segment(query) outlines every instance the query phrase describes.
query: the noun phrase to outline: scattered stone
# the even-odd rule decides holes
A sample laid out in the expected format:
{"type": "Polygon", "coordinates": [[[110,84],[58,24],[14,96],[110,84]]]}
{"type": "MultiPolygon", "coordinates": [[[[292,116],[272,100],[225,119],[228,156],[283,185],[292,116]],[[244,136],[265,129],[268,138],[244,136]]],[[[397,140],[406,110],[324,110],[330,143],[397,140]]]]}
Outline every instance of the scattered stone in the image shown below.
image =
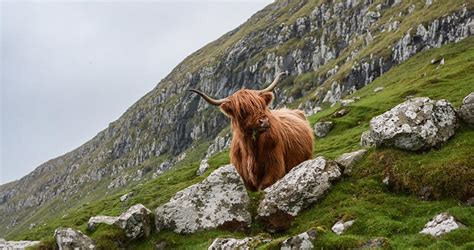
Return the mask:
{"type": "Polygon", "coordinates": [[[336,162],[328,160],[323,157],[319,157],[303,162],[294,168],[281,179],[271,186],[265,189],[265,195],[258,208],[258,217],[270,231],[274,231],[285,230],[289,228],[295,216],[302,210],[320,199],[331,186],[331,182],[340,178],[341,174],[340,170],[336,162]]]}
{"type": "Polygon", "coordinates": [[[343,220],[339,220],[339,221],[335,223],[331,229],[333,232],[339,235],[340,235],[350,227],[354,222],[354,220],[350,220],[345,222],[343,220]]]}
{"type": "Polygon", "coordinates": [[[435,101],[425,97],[417,97],[404,102],[396,106],[389,111],[373,118],[370,122],[370,136],[364,132],[361,138],[361,144],[369,144],[372,139],[376,146],[389,146],[407,150],[417,150],[426,149],[440,145],[448,140],[454,134],[457,127],[457,120],[455,111],[451,104],[445,100],[441,100],[435,101]]]}
{"type": "Polygon", "coordinates": [[[171,229],[178,233],[191,233],[202,230],[218,228],[233,230],[242,230],[250,226],[251,220],[251,215],[248,210],[250,201],[244,184],[240,176],[236,171],[233,165],[226,165],[214,171],[205,179],[201,182],[193,185],[179,192],[167,203],[161,206],[156,209],[156,227],[158,231],[167,228],[171,229]]]}
{"type": "Polygon", "coordinates": [[[473,206],[474,204],[474,197],[470,197],[468,200],[467,198],[466,205],[471,206],[473,206]]]}
{"type": "Polygon", "coordinates": [[[158,243],[155,245],[155,250],[165,250],[167,246],[167,245],[166,241],[162,241],[158,243]]]}
{"type": "Polygon", "coordinates": [[[388,175],[387,177],[386,177],[382,180],[383,184],[387,185],[387,187],[390,183],[390,179],[388,175]]]}
{"type": "Polygon", "coordinates": [[[31,223],[29,226],[29,230],[34,229],[32,228],[36,227],[36,223],[31,223]]]}
{"type": "Polygon", "coordinates": [[[59,228],[55,230],[54,234],[59,250],[88,249],[95,249],[96,247],[93,241],[87,236],[81,232],[77,230],[70,228],[59,228]]]}
{"type": "Polygon", "coordinates": [[[230,146],[231,142],[231,134],[227,134],[222,137],[223,136],[218,136],[215,138],[213,143],[211,143],[204,158],[202,159],[199,167],[197,171],[196,170],[196,175],[200,176],[201,175],[209,168],[208,159],[215,154],[224,150],[230,146]]]}
{"type": "Polygon", "coordinates": [[[41,242],[39,241],[7,241],[3,239],[0,238],[0,249],[9,250],[25,249],[29,247],[33,247],[39,244],[41,242]]]}
{"type": "Polygon", "coordinates": [[[375,145],[375,141],[374,140],[371,136],[371,135],[370,131],[364,131],[361,136],[360,145],[364,147],[371,147],[375,145]]]}
{"type": "Polygon", "coordinates": [[[431,186],[424,186],[419,190],[418,195],[419,197],[424,200],[429,200],[433,198],[434,198],[433,191],[433,187],[431,186]]]}
{"type": "Polygon", "coordinates": [[[372,249],[377,248],[375,249],[384,248],[388,243],[388,242],[386,238],[382,237],[378,237],[369,240],[365,243],[363,244],[361,248],[364,249],[372,249]]]}
{"type": "Polygon", "coordinates": [[[385,89],[383,88],[385,87],[378,87],[373,90],[374,93],[380,92],[385,89]]]}
{"type": "Polygon", "coordinates": [[[306,249],[313,249],[314,247],[315,246],[311,243],[316,239],[317,235],[317,234],[315,230],[311,229],[311,230],[289,238],[285,240],[282,244],[280,249],[283,250],[287,250],[306,249]]]}
{"type": "Polygon", "coordinates": [[[131,239],[136,239],[149,236],[151,231],[152,223],[150,217],[151,211],[141,204],[136,204],[128,209],[128,210],[119,216],[114,224],[118,225],[119,227],[123,229],[127,237],[131,239]]]}
{"type": "Polygon", "coordinates": [[[425,5],[425,7],[428,7],[432,5],[432,0],[426,0],[425,5]]]}
{"type": "Polygon", "coordinates": [[[438,69],[445,64],[445,60],[446,59],[442,58],[439,64],[436,68],[437,69],[438,69]]]}
{"type": "Polygon", "coordinates": [[[423,234],[428,234],[436,237],[439,236],[446,234],[452,231],[462,227],[466,227],[464,225],[456,221],[455,218],[447,213],[442,213],[437,215],[433,218],[433,219],[426,224],[420,233],[423,234]]]}
{"type": "Polygon", "coordinates": [[[203,159],[202,159],[199,167],[197,171],[196,170],[196,175],[200,176],[201,175],[209,168],[208,159],[209,158],[205,158],[203,159]]]}
{"type": "Polygon", "coordinates": [[[365,43],[367,47],[373,40],[374,39],[371,33],[369,32],[371,31],[367,31],[367,32],[365,39],[365,43]]]}
{"type": "Polygon", "coordinates": [[[150,217],[151,211],[141,204],[136,204],[128,209],[128,210],[117,217],[107,216],[95,216],[90,218],[88,222],[88,230],[95,230],[96,226],[99,224],[115,225],[124,230],[126,236],[131,239],[135,239],[149,236],[151,231],[151,227],[152,223],[150,217]]]}
{"type": "Polygon", "coordinates": [[[208,250],[218,250],[239,249],[255,249],[258,245],[270,242],[272,238],[267,238],[256,236],[258,237],[247,237],[243,239],[227,238],[216,238],[209,247],[208,250]]]}
{"type": "Polygon", "coordinates": [[[345,99],[347,100],[342,100],[340,101],[342,106],[345,107],[350,105],[348,104],[354,103],[355,101],[355,99],[345,99]]]}
{"type": "Polygon", "coordinates": [[[398,5],[403,1],[401,0],[395,0],[392,5],[392,7],[398,5]]]}
{"type": "Polygon", "coordinates": [[[129,200],[127,199],[133,195],[133,192],[128,192],[130,193],[125,194],[120,197],[120,201],[123,202],[127,200],[129,200]]]}
{"type": "Polygon", "coordinates": [[[339,165],[343,167],[344,171],[342,172],[347,175],[348,175],[352,173],[352,169],[355,164],[356,163],[361,160],[364,155],[366,154],[367,150],[363,149],[348,153],[345,153],[335,159],[335,160],[339,165]]]}
{"type": "Polygon", "coordinates": [[[460,118],[469,125],[473,127],[474,127],[474,92],[472,92],[464,98],[461,106],[458,113],[460,118]]]}
{"type": "MultiPolygon", "coordinates": [[[[438,64],[442,61],[440,60],[442,59],[435,58],[431,59],[430,63],[433,64],[438,64]]],[[[420,26],[425,27],[423,25],[420,26]]]]}
{"type": "Polygon", "coordinates": [[[112,225],[117,221],[117,217],[98,215],[100,216],[95,216],[90,218],[88,222],[88,229],[91,230],[95,230],[97,225],[99,224],[103,224],[112,225]]]}
{"type": "Polygon", "coordinates": [[[335,118],[341,117],[345,115],[349,112],[349,110],[345,108],[342,109],[334,113],[333,116],[335,118]]]}
{"type": "Polygon", "coordinates": [[[333,126],[333,122],[329,121],[325,122],[317,122],[314,127],[314,132],[316,136],[321,138],[326,136],[332,128],[333,126]]]}

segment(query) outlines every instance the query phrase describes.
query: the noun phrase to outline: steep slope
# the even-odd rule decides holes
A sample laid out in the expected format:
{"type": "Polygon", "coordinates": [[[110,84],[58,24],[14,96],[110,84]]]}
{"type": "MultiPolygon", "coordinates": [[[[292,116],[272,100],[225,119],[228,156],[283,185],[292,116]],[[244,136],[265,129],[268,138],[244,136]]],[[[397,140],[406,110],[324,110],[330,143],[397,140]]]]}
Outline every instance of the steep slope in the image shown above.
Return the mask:
{"type": "MultiPolygon", "coordinates": [[[[315,227],[319,236],[314,242],[316,248],[355,248],[376,237],[383,237],[385,248],[409,249],[450,249],[454,248],[471,249],[474,245],[474,207],[464,204],[459,200],[466,191],[472,198],[472,181],[474,177],[473,153],[474,143],[472,139],[474,131],[462,123],[460,129],[442,148],[423,152],[409,152],[387,148],[370,149],[362,161],[354,167],[352,176],[345,177],[336,184],[325,197],[296,217],[295,221],[289,231],[271,234],[266,233],[259,222],[254,222],[247,232],[235,232],[212,230],[184,235],[169,231],[155,232],[147,239],[127,242],[119,232],[110,227],[102,227],[93,232],[87,230],[87,219],[98,214],[118,215],[132,205],[140,202],[152,209],[166,202],[178,191],[205,178],[195,174],[199,161],[188,163],[167,172],[155,179],[113,195],[68,209],[63,217],[54,216],[43,225],[10,236],[17,239],[44,239],[44,246],[53,246],[52,233],[58,226],[69,226],[87,232],[103,249],[111,249],[119,243],[134,249],[153,249],[156,243],[166,241],[168,247],[174,249],[206,249],[216,237],[242,237],[260,235],[270,235],[274,240],[262,246],[263,249],[274,248],[288,237],[315,227]],[[439,238],[418,234],[424,224],[436,214],[448,211],[467,227],[457,230],[439,238]],[[397,167],[398,179],[407,181],[404,186],[386,186],[382,181],[386,175],[386,166],[397,167]],[[342,218],[357,219],[353,226],[340,237],[329,230],[335,222],[342,218]],[[434,185],[433,192],[438,195],[439,200],[423,200],[418,197],[418,185],[434,185]],[[135,194],[125,202],[119,202],[120,195],[131,191],[135,194]]],[[[346,116],[333,119],[332,114],[341,108],[340,103],[310,117],[311,123],[328,119],[336,123],[333,129],[325,138],[316,140],[315,154],[332,158],[346,152],[360,148],[359,139],[362,132],[367,129],[371,118],[382,113],[405,100],[407,95],[426,96],[434,99],[445,98],[458,107],[463,97],[473,90],[474,82],[474,36],[458,43],[420,53],[374,81],[373,85],[365,86],[348,98],[359,96],[359,100],[349,106],[350,110],[346,116]],[[440,67],[429,62],[438,58],[445,58],[446,64],[440,67]],[[385,87],[382,92],[374,93],[375,87],[385,87]]],[[[209,158],[210,169],[204,175],[229,161],[228,152],[221,152],[209,158]]],[[[253,205],[257,206],[262,193],[249,192],[253,205]]]]}
{"type": "MultiPolygon", "coordinates": [[[[90,141],[73,151],[43,164],[30,174],[15,182],[0,186],[0,235],[15,235],[28,229],[31,223],[44,223],[58,213],[67,216],[65,211],[79,207],[107,194],[112,195],[125,187],[154,178],[171,168],[187,165],[203,157],[209,141],[229,125],[221,114],[194,95],[187,94],[186,89],[196,87],[214,96],[222,97],[242,87],[259,88],[272,80],[277,71],[288,70],[292,76],[285,80],[277,91],[277,105],[299,106],[308,111],[317,106],[325,107],[371,82],[376,78],[418,52],[462,39],[474,33],[472,14],[474,4],[461,1],[438,1],[428,5],[423,1],[282,1],[275,2],[253,16],[244,24],[189,56],[150,92],[131,107],[116,121],[90,141]]],[[[178,183],[181,188],[187,183],[178,183]]]]}

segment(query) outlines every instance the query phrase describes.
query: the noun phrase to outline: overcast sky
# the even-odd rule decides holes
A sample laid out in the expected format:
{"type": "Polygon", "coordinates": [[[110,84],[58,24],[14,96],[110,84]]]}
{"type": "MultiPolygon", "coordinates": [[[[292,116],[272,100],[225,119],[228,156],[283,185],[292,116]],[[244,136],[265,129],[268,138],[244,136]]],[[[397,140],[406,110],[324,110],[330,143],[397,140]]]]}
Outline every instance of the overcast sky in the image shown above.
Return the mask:
{"type": "Polygon", "coordinates": [[[1,105],[0,183],[5,183],[22,177],[44,162],[74,149],[86,142],[116,119],[131,105],[150,90],[189,54],[241,24],[257,11],[273,1],[269,0],[237,1],[143,1],[139,2],[125,1],[76,1],[72,2],[48,1],[21,2],[0,0],[1,53],[0,57],[1,105]]]}

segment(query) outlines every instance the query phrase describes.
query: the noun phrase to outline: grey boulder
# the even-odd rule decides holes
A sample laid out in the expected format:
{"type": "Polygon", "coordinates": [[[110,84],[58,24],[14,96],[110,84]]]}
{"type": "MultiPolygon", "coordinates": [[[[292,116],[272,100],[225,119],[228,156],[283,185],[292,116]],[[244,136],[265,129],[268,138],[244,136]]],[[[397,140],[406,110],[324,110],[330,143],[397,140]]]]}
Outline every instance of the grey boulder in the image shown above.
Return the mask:
{"type": "Polygon", "coordinates": [[[458,114],[461,119],[469,125],[473,127],[474,127],[474,92],[472,92],[464,98],[461,106],[459,109],[458,114]]]}
{"type": "Polygon", "coordinates": [[[209,247],[208,250],[222,250],[239,249],[244,250],[251,249],[255,249],[257,246],[271,241],[271,238],[260,237],[258,236],[256,237],[247,237],[242,239],[228,238],[216,238],[209,247]]]}
{"type": "Polygon", "coordinates": [[[39,241],[7,241],[3,239],[0,239],[0,249],[5,250],[10,250],[24,249],[38,245],[41,242],[39,241]]]}
{"type": "Polygon", "coordinates": [[[112,225],[116,222],[117,218],[117,217],[110,216],[106,216],[98,215],[100,216],[95,216],[90,218],[88,222],[88,229],[91,230],[95,230],[97,226],[97,225],[102,224],[112,225]]]}
{"type": "Polygon", "coordinates": [[[351,226],[353,225],[354,221],[355,220],[350,220],[346,221],[342,220],[339,220],[339,221],[335,223],[331,229],[332,231],[338,235],[340,235],[344,232],[351,226]]]}
{"type": "Polygon", "coordinates": [[[308,249],[312,249],[315,247],[314,246],[312,242],[316,239],[317,235],[316,231],[312,229],[311,230],[289,238],[282,242],[280,250],[291,250],[308,249]]]}
{"type": "Polygon", "coordinates": [[[117,219],[115,223],[117,225],[124,230],[127,237],[131,239],[135,239],[149,236],[151,231],[152,223],[151,218],[150,220],[151,211],[141,204],[136,204],[128,209],[128,210],[120,215],[117,219]]]}
{"type": "Polygon", "coordinates": [[[329,121],[327,122],[317,122],[314,127],[314,132],[316,136],[321,138],[326,136],[332,128],[333,126],[333,122],[329,121]]]}
{"type": "Polygon", "coordinates": [[[452,231],[460,228],[465,227],[464,225],[455,220],[455,218],[447,213],[442,213],[437,215],[434,218],[428,222],[420,232],[422,234],[428,234],[436,237],[439,236],[446,234],[452,231]]]}
{"type": "Polygon", "coordinates": [[[124,231],[126,236],[131,239],[135,239],[143,237],[148,237],[151,231],[152,223],[150,218],[151,214],[151,211],[141,204],[136,204],[128,209],[128,210],[117,217],[107,216],[95,216],[90,218],[88,222],[88,226],[89,230],[94,230],[98,224],[116,225],[124,231]]]}
{"type": "Polygon", "coordinates": [[[178,233],[191,233],[202,230],[218,228],[233,230],[242,230],[250,226],[251,220],[251,215],[248,210],[250,200],[243,182],[233,165],[227,165],[217,169],[201,182],[193,185],[175,194],[169,202],[157,208],[155,212],[155,223],[158,231],[167,228],[171,229],[178,233]]]}
{"type": "Polygon", "coordinates": [[[332,182],[340,178],[341,172],[336,162],[328,160],[323,157],[317,157],[317,158],[303,162],[294,168],[281,179],[271,186],[265,189],[265,195],[258,208],[258,217],[264,224],[268,230],[273,231],[285,230],[289,228],[295,216],[302,210],[320,199],[330,188],[332,182]]]}
{"type": "Polygon", "coordinates": [[[87,236],[81,232],[77,230],[70,228],[57,228],[54,233],[54,237],[58,246],[59,250],[65,250],[86,249],[96,249],[94,242],[87,236]]]}
{"type": "Polygon", "coordinates": [[[435,101],[425,97],[417,97],[404,102],[396,106],[389,111],[373,118],[370,122],[370,136],[373,140],[376,146],[385,146],[394,147],[407,150],[417,150],[426,149],[440,145],[448,140],[454,134],[458,124],[455,110],[451,104],[445,100],[439,100],[435,101]]]}
{"type": "Polygon", "coordinates": [[[363,149],[348,153],[345,153],[335,159],[335,160],[339,165],[343,167],[344,171],[342,172],[347,175],[348,175],[352,173],[352,169],[355,164],[362,159],[362,157],[366,154],[367,150],[363,149]]]}

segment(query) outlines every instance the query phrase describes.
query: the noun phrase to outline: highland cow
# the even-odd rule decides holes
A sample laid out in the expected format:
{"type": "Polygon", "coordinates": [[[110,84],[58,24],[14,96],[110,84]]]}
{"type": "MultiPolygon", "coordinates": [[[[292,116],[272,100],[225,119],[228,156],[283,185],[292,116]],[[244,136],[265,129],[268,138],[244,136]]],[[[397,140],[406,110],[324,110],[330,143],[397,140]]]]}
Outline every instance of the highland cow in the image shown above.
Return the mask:
{"type": "Polygon", "coordinates": [[[313,141],[313,133],[302,111],[286,109],[270,110],[269,105],[274,97],[272,91],[285,73],[281,73],[276,78],[267,88],[260,90],[241,89],[230,96],[216,101],[202,92],[194,89],[189,90],[198,94],[210,104],[220,107],[221,111],[231,119],[231,126],[233,135],[230,152],[231,162],[242,177],[247,187],[252,190],[261,190],[273,184],[300,163],[312,157],[313,141]]]}

